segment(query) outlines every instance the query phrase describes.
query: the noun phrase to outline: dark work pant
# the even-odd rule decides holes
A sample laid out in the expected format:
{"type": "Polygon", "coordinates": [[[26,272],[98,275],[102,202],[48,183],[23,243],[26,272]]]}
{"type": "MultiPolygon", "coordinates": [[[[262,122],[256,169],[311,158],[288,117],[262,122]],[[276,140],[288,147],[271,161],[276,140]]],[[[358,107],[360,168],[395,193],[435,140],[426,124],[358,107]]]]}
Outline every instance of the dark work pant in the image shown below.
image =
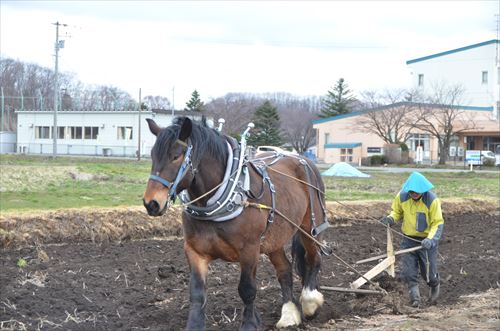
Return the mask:
{"type": "MultiPolygon", "coordinates": [[[[433,287],[439,285],[439,275],[437,270],[437,266],[438,244],[429,250],[424,249],[404,254],[402,258],[402,278],[404,282],[406,282],[409,288],[418,285],[418,280],[419,270],[421,276],[429,286],[433,287]]],[[[401,248],[403,249],[415,247],[421,245],[420,241],[415,241],[408,238],[404,237],[401,243],[401,248]]],[[[425,239],[423,238],[418,238],[418,240],[425,239]]]]}

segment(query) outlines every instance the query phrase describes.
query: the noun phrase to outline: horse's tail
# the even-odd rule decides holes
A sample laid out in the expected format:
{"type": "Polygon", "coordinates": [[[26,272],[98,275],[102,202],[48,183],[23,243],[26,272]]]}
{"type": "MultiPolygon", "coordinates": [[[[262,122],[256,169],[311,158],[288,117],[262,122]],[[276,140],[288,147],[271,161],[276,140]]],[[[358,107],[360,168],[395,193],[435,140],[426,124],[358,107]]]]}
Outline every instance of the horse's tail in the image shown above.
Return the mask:
{"type": "Polygon", "coordinates": [[[306,265],[305,256],[306,252],[299,232],[296,232],[292,240],[292,262],[298,275],[299,275],[301,279],[304,279],[306,271],[306,265]]]}

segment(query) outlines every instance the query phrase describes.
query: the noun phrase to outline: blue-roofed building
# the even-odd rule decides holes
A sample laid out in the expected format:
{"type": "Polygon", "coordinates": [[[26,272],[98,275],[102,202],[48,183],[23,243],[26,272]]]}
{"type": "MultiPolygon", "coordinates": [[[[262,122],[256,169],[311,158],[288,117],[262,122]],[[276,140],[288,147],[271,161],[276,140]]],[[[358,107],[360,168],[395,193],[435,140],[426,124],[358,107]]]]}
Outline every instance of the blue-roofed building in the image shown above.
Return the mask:
{"type": "MultiPolygon", "coordinates": [[[[410,70],[413,87],[428,95],[432,94],[433,89],[440,85],[453,86],[459,85],[463,87],[464,91],[461,97],[462,103],[455,105],[460,111],[463,121],[472,120],[477,124],[474,128],[460,133],[454,137],[449,151],[444,151],[455,159],[462,160],[466,150],[486,150],[495,151],[500,144],[500,115],[499,111],[500,103],[499,99],[500,89],[500,40],[491,40],[484,42],[413,59],[406,62],[410,70]]],[[[359,124],[363,119],[364,111],[352,113],[313,121],[313,125],[317,132],[317,154],[319,162],[334,163],[340,162],[359,163],[363,157],[384,153],[384,148],[388,147],[382,139],[373,133],[361,129],[359,124]]],[[[417,149],[423,148],[423,163],[437,161],[440,153],[437,140],[429,134],[416,129],[412,129],[406,142],[411,158],[416,159],[417,149]]],[[[412,108],[412,102],[402,102],[368,110],[372,112],[381,112],[400,107],[412,108]]]]}

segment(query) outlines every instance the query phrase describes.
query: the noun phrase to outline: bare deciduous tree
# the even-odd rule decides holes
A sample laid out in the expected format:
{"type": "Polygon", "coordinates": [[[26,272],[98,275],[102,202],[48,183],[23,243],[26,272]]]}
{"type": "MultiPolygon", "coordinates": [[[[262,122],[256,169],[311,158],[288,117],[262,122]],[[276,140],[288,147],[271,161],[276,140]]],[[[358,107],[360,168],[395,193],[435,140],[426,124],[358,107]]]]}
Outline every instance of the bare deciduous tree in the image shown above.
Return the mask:
{"type": "Polygon", "coordinates": [[[408,138],[411,130],[416,119],[411,113],[415,108],[415,103],[408,101],[414,97],[414,93],[404,90],[395,90],[393,91],[386,91],[381,94],[374,92],[365,92],[362,94],[365,106],[367,108],[359,118],[356,127],[363,132],[375,134],[388,144],[399,144],[405,142],[408,138]]]}
{"type": "Polygon", "coordinates": [[[282,129],[285,134],[286,139],[299,154],[303,154],[307,149],[315,144],[315,131],[312,125],[312,121],[318,118],[318,113],[313,113],[299,109],[288,109],[282,111],[282,129]]]}
{"type": "Polygon", "coordinates": [[[223,131],[229,135],[236,137],[240,135],[244,130],[249,122],[251,121],[256,108],[259,106],[260,99],[258,100],[248,95],[240,93],[229,93],[224,96],[212,100],[205,105],[206,114],[213,117],[215,121],[221,118],[225,120],[224,128],[223,131]]]}
{"type": "Polygon", "coordinates": [[[418,102],[416,112],[416,123],[413,127],[428,133],[437,139],[439,148],[439,164],[445,164],[453,135],[454,136],[461,132],[477,128],[477,124],[469,113],[461,107],[463,100],[464,88],[459,85],[448,86],[442,83],[437,85],[433,86],[431,95],[425,96],[418,102]]]}
{"type": "Polygon", "coordinates": [[[148,109],[157,109],[168,110],[172,108],[172,106],[170,100],[166,97],[160,96],[156,96],[148,95],[143,98],[143,102],[147,105],[148,109]]]}
{"type": "Polygon", "coordinates": [[[300,97],[282,92],[276,93],[255,94],[245,93],[231,93],[227,94],[223,97],[217,98],[206,104],[206,113],[214,118],[215,121],[220,118],[224,118],[226,122],[224,126],[224,132],[237,137],[246,127],[251,120],[256,109],[266,100],[270,100],[277,107],[281,120],[281,127],[285,135],[286,142],[288,143],[299,152],[302,152],[315,143],[315,135],[312,126],[312,120],[317,118],[321,105],[321,98],[316,96],[304,97],[300,97]]]}

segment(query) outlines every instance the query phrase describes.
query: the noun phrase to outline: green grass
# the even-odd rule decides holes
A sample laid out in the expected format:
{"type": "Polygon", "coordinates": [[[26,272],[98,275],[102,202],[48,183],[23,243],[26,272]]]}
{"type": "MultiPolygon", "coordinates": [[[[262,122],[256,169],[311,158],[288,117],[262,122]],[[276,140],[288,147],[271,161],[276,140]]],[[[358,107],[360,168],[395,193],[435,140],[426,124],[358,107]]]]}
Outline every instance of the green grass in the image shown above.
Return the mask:
{"type": "MultiPolygon", "coordinates": [[[[142,204],[142,195],[145,189],[151,166],[151,160],[138,161],[126,159],[68,157],[51,157],[12,155],[0,155],[0,211],[92,207],[137,206],[142,204]],[[88,180],[76,180],[71,177],[71,173],[94,175],[88,180]]],[[[373,176],[369,178],[354,178],[324,177],[326,188],[327,200],[391,200],[397,193],[410,173],[390,173],[374,169],[367,172],[373,176]]],[[[500,195],[500,173],[468,172],[427,172],[423,168],[421,172],[435,185],[435,192],[442,198],[465,198],[469,197],[498,199],[500,195]]]]}
{"type": "MultiPolygon", "coordinates": [[[[393,173],[374,170],[376,171],[366,171],[373,177],[369,178],[354,178],[324,177],[328,200],[383,200],[392,199],[399,191],[409,175],[409,172],[393,173]]],[[[491,198],[498,199],[500,196],[500,173],[462,172],[427,172],[423,168],[421,171],[435,186],[434,190],[440,198],[491,198]]]]}
{"type": "Polygon", "coordinates": [[[2,155],[0,161],[1,170],[0,177],[0,211],[14,210],[47,209],[89,207],[103,207],[140,205],[151,165],[149,160],[142,161],[119,159],[87,158],[57,157],[58,158],[9,155],[2,155]],[[90,180],[76,180],[71,177],[70,173],[93,175],[90,180]]]}

